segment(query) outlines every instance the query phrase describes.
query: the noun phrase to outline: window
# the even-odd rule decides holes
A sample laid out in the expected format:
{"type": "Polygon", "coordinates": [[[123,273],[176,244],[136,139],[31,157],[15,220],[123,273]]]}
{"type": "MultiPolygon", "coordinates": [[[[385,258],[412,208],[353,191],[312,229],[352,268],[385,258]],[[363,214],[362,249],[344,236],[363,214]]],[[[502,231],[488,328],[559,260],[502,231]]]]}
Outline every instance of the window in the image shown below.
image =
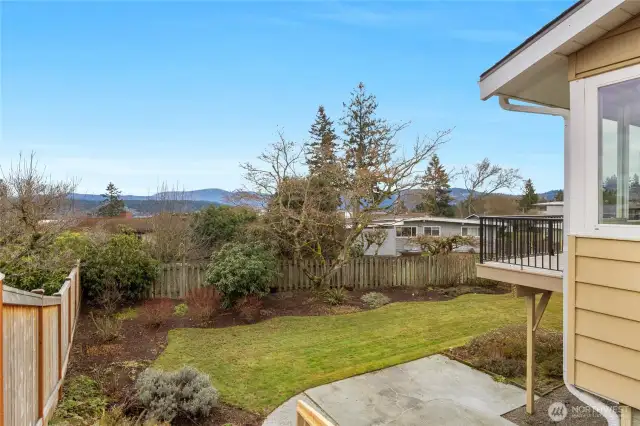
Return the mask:
{"type": "Polygon", "coordinates": [[[440,226],[425,226],[424,229],[424,235],[433,236],[440,236],[440,226]]]}
{"type": "Polygon", "coordinates": [[[396,236],[399,237],[413,237],[417,236],[417,227],[407,226],[404,226],[400,227],[396,227],[396,236]]]}
{"type": "Polygon", "coordinates": [[[471,236],[475,237],[479,236],[479,228],[476,226],[462,226],[461,229],[461,235],[464,236],[471,236]]]}
{"type": "Polygon", "coordinates": [[[598,88],[598,112],[599,132],[598,136],[599,178],[599,223],[606,224],[617,224],[640,225],[640,79],[638,78],[598,88]]]}

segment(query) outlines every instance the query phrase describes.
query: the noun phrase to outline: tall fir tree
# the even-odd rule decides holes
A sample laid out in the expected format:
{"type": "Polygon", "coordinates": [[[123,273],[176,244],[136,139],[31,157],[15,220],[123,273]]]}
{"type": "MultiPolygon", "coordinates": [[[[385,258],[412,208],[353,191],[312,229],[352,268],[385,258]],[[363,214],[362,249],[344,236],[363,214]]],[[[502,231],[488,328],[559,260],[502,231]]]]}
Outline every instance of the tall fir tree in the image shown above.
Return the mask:
{"type": "Polygon", "coordinates": [[[455,213],[454,208],[451,204],[453,200],[450,194],[451,191],[448,174],[442,165],[437,154],[433,154],[430,161],[425,174],[422,179],[422,187],[426,190],[422,202],[417,207],[418,210],[429,214],[433,216],[448,217],[453,217],[455,213]]]}
{"type": "Polygon", "coordinates": [[[353,172],[364,169],[368,169],[387,162],[392,154],[391,141],[397,132],[406,126],[391,127],[387,121],[376,116],[378,104],[375,95],[369,94],[366,90],[365,85],[361,82],[351,94],[351,99],[348,105],[343,103],[344,112],[341,122],[344,128],[343,148],[349,170],[353,172]]]}
{"type": "Polygon", "coordinates": [[[527,179],[525,182],[522,198],[519,201],[519,205],[523,212],[525,213],[531,209],[534,204],[538,203],[540,197],[536,193],[531,179],[527,179]]]}
{"type": "Polygon", "coordinates": [[[106,193],[102,194],[103,201],[100,207],[98,208],[97,213],[98,216],[109,217],[114,217],[118,216],[125,211],[125,205],[124,201],[120,198],[121,192],[111,181],[106,188],[106,193]]]}
{"type": "Polygon", "coordinates": [[[324,106],[320,105],[316,114],[316,118],[309,131],[310,139],[306,146],[306,160],[309,170],[312,174],[316,174],[326,167],[335,165],[336,159],[337,142],[338,138],[333,127],[333,123],[327,115],[324,106]]]}

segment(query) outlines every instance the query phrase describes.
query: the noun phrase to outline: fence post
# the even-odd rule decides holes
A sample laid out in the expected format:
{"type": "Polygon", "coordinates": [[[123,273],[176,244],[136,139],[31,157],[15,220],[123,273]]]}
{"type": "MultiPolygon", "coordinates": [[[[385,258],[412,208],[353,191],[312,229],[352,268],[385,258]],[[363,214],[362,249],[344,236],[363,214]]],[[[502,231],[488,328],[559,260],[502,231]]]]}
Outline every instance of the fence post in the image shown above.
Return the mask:
{"type": "MultiPolygon", "coordinates": [[[[4,336],[3,329],[3,295],[0,295],[0,426],[4,426],[4,388],[3,365],[3,342],[4,336]]],[[[0,289],[2,288],[4,276],[1,272],[0,275],[0,289]]]]}
{"type": "MultiPolygon", "coordinates": [[[[38,417],[44,421],[44,406],[45,402],[44,389],[44,317],[43,319],[44,308],[42,302],[37,308],[38,343],[37,352],[37,370],[38,392],[38,417]]],[[[41,295],[45,292],[43,290],[35,290],[31,292],[41,295]]]]}
{"type": "Polygon", "coordinates": [[[479,249],[480,253],[480,262],[478,263],[482,264],[484,259],[484,251],[483,247],[484,239],[484,229],[483,231],[484,225],[484,217],[480,217],[479,241],[480,245],[479,249]]]}

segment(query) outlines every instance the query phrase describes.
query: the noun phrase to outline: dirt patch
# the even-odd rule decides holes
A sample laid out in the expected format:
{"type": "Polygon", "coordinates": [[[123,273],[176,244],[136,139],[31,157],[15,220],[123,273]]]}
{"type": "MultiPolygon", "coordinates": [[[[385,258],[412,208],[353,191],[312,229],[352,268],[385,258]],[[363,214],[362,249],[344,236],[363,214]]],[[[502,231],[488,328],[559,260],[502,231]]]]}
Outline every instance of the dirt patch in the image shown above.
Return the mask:
{"type": "MultiPolygon", "coordinates": [[[[535,415],[528,415],[524,406],[503,415],[504,418],[520,426],[530,425],[535,426],[555,424],[559,425],[584,426],[607,426],[607,421],[599,413],[582,403],[576,398],[563,386],[536,400],[535,407],[535,415]],[[549,415],[549,406],[555,403],[561,403],[565,406],[567,415],[565,419],[558,422],[553,421],[549,415]]],[[[604,402],[615,408],[615,404],[604,402]]]]}

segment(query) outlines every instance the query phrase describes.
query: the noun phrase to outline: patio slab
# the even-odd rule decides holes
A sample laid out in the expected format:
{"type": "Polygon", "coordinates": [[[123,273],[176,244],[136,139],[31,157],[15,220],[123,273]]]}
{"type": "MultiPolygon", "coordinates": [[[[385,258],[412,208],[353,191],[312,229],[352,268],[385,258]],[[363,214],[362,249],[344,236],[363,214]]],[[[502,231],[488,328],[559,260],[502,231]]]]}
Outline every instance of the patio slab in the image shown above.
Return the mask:
{"type": "Polygon", "coordinates": [[[304,399],[337,425],[344,426],[399,425],[407,426],[414,425],[513,425],[499,416],[523,405],[526,393],[518,387],[496,382],[488,375],[441,355],[433,356],[310,389],[288,401],[272,413],[265,422],[263,426],[295,426],[295,404],[298,399],[304,399]]]}

